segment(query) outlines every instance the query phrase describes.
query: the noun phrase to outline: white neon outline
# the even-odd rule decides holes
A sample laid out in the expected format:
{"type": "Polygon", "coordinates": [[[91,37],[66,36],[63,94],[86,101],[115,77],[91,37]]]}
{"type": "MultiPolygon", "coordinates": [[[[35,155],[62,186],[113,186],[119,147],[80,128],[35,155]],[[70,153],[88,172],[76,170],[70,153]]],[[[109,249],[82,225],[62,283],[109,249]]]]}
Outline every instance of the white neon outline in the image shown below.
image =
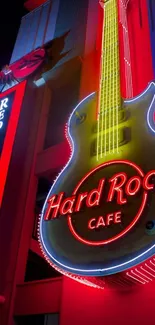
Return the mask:
{"type": "Polygon", "coordinates": [[[155,270],[146,263],[145,262],[145,266],[155,273],[155,270]]]}
{"type": "Polygon", "coordinates": [[[144,277],[144,281],[145,279],[145,278],[150,281],[151,281],[153,280],[146,275],[140,271],[136,268],[135,271],[143,277],[144,277]]]}
{"type": "Polygon", "coordinates": [[[135,276],[139,278],[143,281],[145,281],[145,283],[150,283],[148,281],[141,276],[134,272],[136,271],[137,273],[136,269],[133,270],[131,270],[131,273],[135,275],[135,276]]]}
{"type": "Polygon", "coordinates": [[[154,279],[155,277],[155,275],[154,275],[147,270],[143,268],[145,267],[141,266],[140,268],[145,272],[152,276],[154,279]]]}
{"type": "Polygon", "coordinates": [[[150,128],[153,132],[154,134],[155,132],[155,128],[153,129],[150,122],[150,112],[154,103],[155,99],[155,94],[154,96],[151,103],[147,113],[147,122],[150,128]]]}
{"type": "MultiPolygon", "coordinates": [[[[101,272],[113,270],[126,265],[135,261],[146,254],[150,251],[155,247],[155,243],[154,245],[144,252],[140,254],[134,258],[123,263],[107,268],[95,269],[91,270],[87,269],[86,270],[84,269],[80,269],[67,266],[60,262],[51,255],[45,247],[44,245],[43,245],[46,252],[47,252],[48,256],[47,255],[48,259],[50,256],[54,262],[55,260],[56,264],[58,264],[66,269],[73,271],[86,272],[101,272]]],[[[41,237],[42,243],[44,243],[41,232],[40,231],[40,235],[41,237]]]]}
{"type": "MultiPolygon", "coordinates": [[[[132,259],[120,264],[112,266],[112,267],[97,269],[90,270],[80,269],[72,267],[65,265],[56,259],[50,254],[45,245],[42,234],[42,222],[41,222],[43,217],[44,211],[46,205],[52,189],[59,178],[68,166],[72,159],[74,155],[74,150],[75,148],[73,139],[70,133],[70,123],[73,115],[76,110],[80,105],[93,96],[97,92],[93,92],[83,99],[74,109],[68,121],[68,129],[67,127],[69,139],[71,141],[72,151],[70,158],[65,166],[59,174],[53,184],[48,194],[43,207],[41,215],[39,227],[40,231],[39,235],[41,240],[41,244],[45,251],[47,255],[47,258],[51,258],[54,261],[63,268],[67,269],[67,270],[91,273],[96,272],[103,272],[117,269],[129,264],[137,260],[143,256],[144,256],[149,252],[155,248],[155,244],[145,251],[132,259]]],[[[129,103],[135,101],[143,96],[151,87],[153,84],[155,87],[155,82],[151,82],[145,91],[136,97],[130,100],[127,100],[124,102],[129,103]]]]}
{"type": "MultiPolygon", "coordinates": [[[[146,282],[142,282],[142,281],[138,279],[133,276],[128,272],[126,274],[127,276],[133,278],[131,279],[135,279],[133,280],[142,284],[146,284],[146,282]]],[[[131,270],[131,272],[132,272],[132,271],[131,270]]]]}
{"type": "Polygon", "coordinates": [[[154,267],[155,265],[151,260],[150,262],[154,267]]]}

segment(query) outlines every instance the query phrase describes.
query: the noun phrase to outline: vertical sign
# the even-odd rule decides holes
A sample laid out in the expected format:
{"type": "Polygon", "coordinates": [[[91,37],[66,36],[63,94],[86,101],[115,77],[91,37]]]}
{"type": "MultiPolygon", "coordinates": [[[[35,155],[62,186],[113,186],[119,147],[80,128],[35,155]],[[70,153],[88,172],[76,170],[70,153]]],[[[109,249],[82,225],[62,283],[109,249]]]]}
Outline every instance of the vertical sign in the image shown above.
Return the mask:
{"type": "Polygon", "coordinates": [[[15,95],[15,91],[7,95],[0,99],[0,157],[3,149],[3,146],[7,130],[9,119],[12,109],[14,99],[15,95]]]}
{"type": "Polygon", "coordinates": [[[7,176],[8,169],[11,157],[12,150],[16,133],[22,103],[24,94],[25,92],[26,81],[25,81],[8,90],[1,94],[0,95],[0,206],[1,206],[3,194],[7,176]]]}

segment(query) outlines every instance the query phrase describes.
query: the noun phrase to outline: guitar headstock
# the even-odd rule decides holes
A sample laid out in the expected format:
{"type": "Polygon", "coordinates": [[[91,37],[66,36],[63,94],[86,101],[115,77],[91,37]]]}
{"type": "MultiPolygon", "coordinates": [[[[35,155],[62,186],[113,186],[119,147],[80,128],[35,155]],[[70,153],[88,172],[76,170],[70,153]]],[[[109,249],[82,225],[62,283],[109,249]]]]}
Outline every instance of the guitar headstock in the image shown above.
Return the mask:
{"type": "Polygon", "coordinates": [[[99,4],[100,4],[103,9],[104,7],[104,5],[110,0],[99,0],[99,4]]]}

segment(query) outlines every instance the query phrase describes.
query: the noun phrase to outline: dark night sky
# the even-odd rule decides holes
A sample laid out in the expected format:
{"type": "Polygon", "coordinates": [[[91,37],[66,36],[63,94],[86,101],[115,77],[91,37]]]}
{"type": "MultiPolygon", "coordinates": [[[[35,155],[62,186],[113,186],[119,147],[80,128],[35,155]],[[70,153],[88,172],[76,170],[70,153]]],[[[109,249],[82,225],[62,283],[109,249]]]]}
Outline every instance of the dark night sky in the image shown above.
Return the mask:
{"type": "Polygon", "coordinates": [[[0,0],[2,1],[2,5],[0,2],[0,29],[1,30],[0,37],[0,45],[1,43],[0,50],[0,70],[4,65],[9,63],[16,38],[18,31],[18,30],[20,23],[21,17],[27,13],[27,12],[24,8],[24,4],[25,0],[0,0]]]}

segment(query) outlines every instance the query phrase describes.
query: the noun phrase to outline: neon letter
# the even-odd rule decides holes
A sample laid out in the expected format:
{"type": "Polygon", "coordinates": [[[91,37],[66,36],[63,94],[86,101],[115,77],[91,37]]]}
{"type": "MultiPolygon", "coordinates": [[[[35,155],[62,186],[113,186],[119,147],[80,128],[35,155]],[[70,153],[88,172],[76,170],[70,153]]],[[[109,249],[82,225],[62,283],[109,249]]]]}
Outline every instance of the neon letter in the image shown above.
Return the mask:
{"type": "Polygon", "coordinates": [[[62,204],[60,208],[60,214],[63,215],[71,213],[73,213],[73,207],[75,200],[75,196],[71,196],[73,197],[67,198],[65,199],[62,204]]]}
{"type": "Polygon", "coordinates": [[[81,207],[81,204],[84,198],[87,197],[88,192],[83,193],[79,194],[75,208],[75,212],[79,212],[81,207]]]}
{"type": "Polygon", "coordinates": [[[91,230],[95,229],[95,226],[92,225],[92,222],[96,221],[94,218],[92,220],[91,218],[88,224],[88,229],[92,229],[91,230]]]}
{"type": "Polygon", "coordinates": [[[141,178],[138,176],[133,176],[135,177],[131,177],[129,181],[127,183],[125,187],[125,190],[126,194],[132,196],[136,194],[139,190],[141,186],[141,178]],[[134,186],[132,185],[134,184],[134,186]],[[133,186],[133,189],[132,187],[133,186]]]}
{"type": "Polygon", "coordinates": [[[116,224],[117,223],[121,223],[121,211],[117,211],[119,212],[114,213],[114,223],[116,224]]]}
{"type": "Polygon", "coordinates": [[[107,225],[110,225],[110,221],[113,221],[113,212],[112,214],[108,214],[107,217],[107,225]]]}
{"type": "Polygon", "coordinates": [[[110,189],[108,195],[107,202],[111,202],[114,198],[115,191],[117,194],[117,203],[121,205],[126,203],[128,201],[124,198],[123,197],[123,189],[121,188],[125,183],[127,179],[127,177],[126,173],[117,173],[119,174],[115,174],[112,178],[111,177],[109,181],[111,184],[110,189]],[[117,185],[118,178],[121,178],[121,180],[117,185]]]}
{"type": "Polygon", "coordinates": [[[4,98],[6,99],[1,100],[0,109],[1,111],[3,108],[7,108],[8,107],[7,102],[8,104],[8,98],[4,98]]]}
{"type": "Polygon", "coordinates": [[[150,183],[149,182],[150,178],[153,176],[155,176],[155,170],[152,170],[154,171],[150,171],[149,174],[148,172],[144,178],[143,182],[143,186],[145,190],[149,190],[154,189],[155,185],[150,183]]]}
{"type": "Polygon", "coordinates": [[[101,226],[105,226],[105,222],[103,216],[100,216],[97,223],[96,228],[99,228],[101,226]]]}
{"type": "Polygon", "coordinates": [[[47,203],[48,203],[48,206],[45,213],[44,220],[49,220],[53,218],[56,218],[58,213],[61,202],[64,195],[64,192],[60,192],[56,201],[55,203],[55,200],[57,195],[54,195],[50,198],[49,199],[47,203]],[[52,209],[54,209],[52,213],[52,215],[50,218],[51,212],[52,209]]]}
{"type": "Polygon", "coordinates": [[[100,180],[99,184],[97,189],[93,189],[88,195],[86,202],[87,207],[89,207],[98,206],[100,202],[102,192],[105,180],[104,178],[100,180]]]}

